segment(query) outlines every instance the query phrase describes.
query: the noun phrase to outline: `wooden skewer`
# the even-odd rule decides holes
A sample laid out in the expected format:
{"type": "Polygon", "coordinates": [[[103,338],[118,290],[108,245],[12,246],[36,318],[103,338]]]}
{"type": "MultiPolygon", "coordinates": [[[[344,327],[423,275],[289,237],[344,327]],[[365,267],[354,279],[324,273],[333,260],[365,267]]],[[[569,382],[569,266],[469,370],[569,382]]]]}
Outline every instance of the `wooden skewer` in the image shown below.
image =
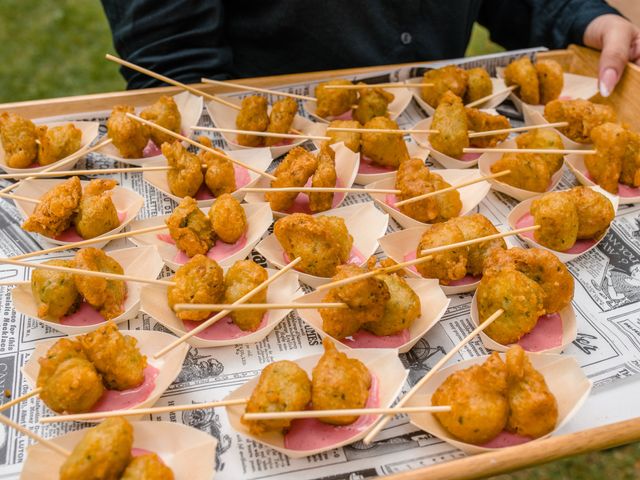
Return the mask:
{"type": "Polygon", "coordinates": [[[0,197],[10,199],[16,201],[21,201],[31,203],[39,204],[41,200],[8,193],[0,193],[0,197]]]}
{"type": "Polygon", "coordinates": [[[511,170],[505,170],[497,173],[473,179],[438,190],[437,190],[414,197],[395,203],[394,207],[398,207],[407,204],[419,201],[434,196],[451,191],[471,185],[509,174],[511,170]]]}
{"type": "Polygon", "coordinates": [[[204,83],[212,84],[245,90],[254,91],[262,93],[269,94],[277,96],[283,96],[292,98],[297,99],[311,101],[317,101],[314,97],[268,89],[250,86],[233,82],[225,81],[220,81],[202,77],[201,80],[204,83]]]}
{"type": "Polygon", "coordinates": [[[21,396],[17,397],[10,401],[0,406],[0,412],[7,410],[17,404],[32,397],[38,395],[42,390],[41,386],[32,390],[21,396]]]}
{"type": "Polygon", "coordinates": [[[517,229],[481,237],[452,244],[434,247],[427,249],[421,251],[421,255],[430,255],[444,251],[467,246],[483,242],[515,235],[525,232],[532,231],[539,229],[541,225],[534,225],[532,226],[524,227],[517,229]]]}
{"type": "Polygon", "coordinates": [[[306,134],[293,134],[283,133],[267,132],[244,130],[221,128],[214,127],[192,126],[189,128],[196,131],[201,131],[225,133],[242,134],[266,137],[296,139],[303,139],[320,140],[322,141],[331,139],[331,137],[306,134]]]}
{"type": "MultiPolygon", "coordinates": [[[[32,283],[29,281],[23,281],[17,280],[15,281],[0,281],[0,287],[9,286],[13,286],[26,285],[32,283]]],[[[0,411],[2,410],[0,407],[0,411]]]]}
{"type": "Polygon", "coordinates": [[[368,128],[333,127],[332,127],[328,127],[325,132],[341,132],[368,133],[382,133],[402,135],[411,134],[425,134],[438,133],[438,130],[424,129],[390,129],[368,128]]]}
{"type": "MultiPolygon", "coordinates": [[[[193,336],[199,333],[231,312],[228,310],[223,310],[217,314],[202,323],[153,355],[153,359],[157,359],[175,348],[193,336]]],[[[245,302],[264,289],[270,284],[286,273],[302,260],[299,256],[273,275],[233,303],[234,305],[241,304],[245,302]]]]}
{"type": "Polygon", "coordinates": [[[159,130],[173,137],[186,142],[201,149],[211,153],[221,158],[223,158],[254,172],[258,174],[273,180],[277,178],[259,169],[241,161],[235,159],[216,150],[189,138],[165,128],[157,124],[130,113],[125,113],[128,117],[159,130]]]}
{"type": "Polygon", "coordinates": [[[488,136],[505,133],[514,133],[524,131],[528,131],[547,128],[556,128],[568,126],[568,122],[554,122],[556,123],[543,124],[518,127],[502,129],[477,132],[470,133],[468,136],[470,138],[474,138],[488,136]]]}
{"type": "Polygon", "coordinates": [[[238,189],[238,191],[259,193],[264,192],[330,192],[353,193],[379,193],[398,194],[402,191],[393,189],[373,189],[375,188],[367,189],[358,188],[336,187],[247,187],[238,189]]]}
{"type": "Polygon", "coordinates": [[[497,91],[485,96],[478,99],[464,106],[472,108],[485,102],[490,99],[500,95],[507,91],[511,92],[512,91],[517,87],[515,86],[510,86],[505,89],[497,91]]]}
{"type": "Polygon", "coordinates": [[[246,404],[249,399],[245,398],[242,399],[233,399],[194,404],[189,404],[173,406],[157,407],[134,409],[116,410],[101,412],[94,412],[66,415],[53,416],[40,418],[39,422],[45,424],[59,422],[95,420],[112,417],[123,416],[149,415],[192,410],[214,408],[222,406],[229,406],[246,404]]]}
{"type": "Polygon", "coordinates": [[[399,408],[393,407],[341,409],[325,410],[284,411],[280,412],[250,413],[244,413],[243,418],[247,420],[266,420],[289,419],[316,418],[321,418],[335,416],[355,416],[368,415],[391,414],[401,414],[435,412],[447,412],[451,411],[451,406],[416,406],[414,407],[405,407],[399,408]]]}
{"type": "Polygon", "coordinates": [[[506,148],[464,148],[463,153],[522,153],[545,154],[560,154],[565,155],[572,154],[589,155],[596,154],[598,150],[588,150],[566,149],[554,149],[534,148],[530,149],[506,148]]]}
{"type": "Polygon", "coordinates": [[[0,422],[9,427],[14,429],[23,434],[34,440],[53,451],[65,457],[67,457],[72,453],[51,441],[44,438],[38,435],[25,427],[10,419],[4,415],[0,415],[0,422]]]}
{"type": "Polygon", "coordinates": [[[136,173],[148,171],[161,171],[173,168],[167,165],[165,166],[131,167],[120,168],[100,169],[75,170],[63,171],[55,171],[32,173],[6,174],[0,174],[0,179],[11,178],[26,178],[31,179],[45,177],[54,177],[70,175],[95,175],[119,173],[136,173]]]}
{"type": "MultiPolygon", "coordinates": [[[[460,342],[456,345],[433,366],[407,393],[404,397],[402,397],[396,405],[396,408],[403,407],[412,396],[431,378],[465,345],[504,313],[504,309],[499,309],[477,327],[460,342]]],[[[382,418],[378,423],[364,439],[365,445],[369,445],[384,426],[390,421],[392,417],[388,415],[382,418]]]]}
{"type": "Polygon", "coordinates": [[[432,83],[417,83],[395,82],[389,82],[391,83],[368,84],[340,85],[326,85],[322,87],[325,89],[335,89],[356,90],[370,88],[387,88],[391,89],[396,88],[414,88],[431,87],[435,85],[432,83]]]}
{"type": "Polygon", "coordinates": [[[273,310],[280,309],[306,309],[329,308],[348,308],[347,303],[283,303],[279,304],[275,303],[245,304],[241,304],[237,305],[233,304],[192,304],[182,303],[180,304],[175,304],[173,308],[177,311],[182,310],[225,310],[234,311],[260,309],[269,309],[273,310]]]}

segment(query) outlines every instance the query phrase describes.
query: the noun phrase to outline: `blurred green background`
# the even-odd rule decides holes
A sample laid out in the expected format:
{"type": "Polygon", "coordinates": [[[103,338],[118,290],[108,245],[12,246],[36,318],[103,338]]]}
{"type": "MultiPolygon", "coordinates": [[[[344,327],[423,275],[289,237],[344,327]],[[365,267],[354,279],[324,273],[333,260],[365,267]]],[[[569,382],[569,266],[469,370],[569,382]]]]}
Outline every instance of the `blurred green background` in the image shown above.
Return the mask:
{"type": "MultiPolygon", "coordinates": [[[[0,78],[0,102],[8,102],[122,90],[126,86],[118,71],[117,66],[102,59],[106,52],[114,53],[108,25],[100,4],[97,0],[59,0],[55,1],[29,0],[1,0],[0,5],[0,47],[2,66],[0,78]]],[[[640,480],[640,443],[604,452],[581,456],[526,470],[513,474],[494,477],[494,480],[640,480]]],[[[503,49],[490,41],[486,30],[476,26],[466,55],[477,55],[499,51],[503,49]]]]}

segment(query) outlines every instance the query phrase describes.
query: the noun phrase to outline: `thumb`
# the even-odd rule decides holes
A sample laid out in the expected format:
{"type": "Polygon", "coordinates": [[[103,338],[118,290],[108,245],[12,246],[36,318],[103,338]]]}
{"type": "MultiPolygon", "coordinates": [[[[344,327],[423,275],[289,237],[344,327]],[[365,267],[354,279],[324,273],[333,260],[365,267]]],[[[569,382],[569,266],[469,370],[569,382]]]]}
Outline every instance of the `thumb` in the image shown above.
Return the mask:
{"type": "Polygon", "coordinates": [[[602,39],[603,41],[599,70],[599,88],[600,94],[604,97],[608,97],[614,89],[620,78],[629,59],[631,46],[634,39],[634,33],[632,28],[619,28],[617,29],[608,29],[604,34],[602,39]]]}

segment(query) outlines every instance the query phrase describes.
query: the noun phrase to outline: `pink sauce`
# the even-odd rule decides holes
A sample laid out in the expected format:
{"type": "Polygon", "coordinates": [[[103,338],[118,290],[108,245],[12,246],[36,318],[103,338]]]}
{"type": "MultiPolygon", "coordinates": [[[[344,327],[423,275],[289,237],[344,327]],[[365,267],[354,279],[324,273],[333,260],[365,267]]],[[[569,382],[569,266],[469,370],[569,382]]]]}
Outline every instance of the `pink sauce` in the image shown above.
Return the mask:
{"type": "Polygon", "coordinates": [[[121,391],[111,390],[107,390],[96,404],[92,407],[91,412],[104,412],[108,411],[133,408],[143,402],[148,398],[155,388],[155,380],[159,374],[159,370],[151,365],[148,365],[144,370],[144,381],[140,386],[126,390],[121,391]]]}
{"type": "MultiPolygon", "coordinates": [[[[597,240],[589,239],[587,240],[577,240],[575,244],[569,249],[564,251],[563,253],[578,254],[583,253],[594,245],[599,241],[597,240]]],[[[534,219],[532,215],[528,212],[516,221],[516,227],[521,228],[530,226],[534,225],[534,219]]],[[[530,231],[526,232],[520,233],[520,235],[535,241],[534,232],[530,231]]]]}
{"type": "Polygon", "coordinates": [[[563,329],[562,319],[560,313],[553,313],[539,317],[538,321],[534,329],[520,339],[517,343],[525,350],[531,352],[537,352],[554,348],[562,345],[563,329]]]}
{"type": "MultiPolygon", "coordinates": [[[[310,210],[309,205],[309,197],[307,193],[300,192],[296,198],[291,208],[284,213],[303,213],[310,214],[315,213],[310,210]]],[[[332,208],[335,208],[342,202],[346,195],[345,193],[334,193],[333,197],[332,208]]],[[[340,188],[345,187],[339,179],[336,182],[336,187],[340,188]]],[[[311,184],[311,179],[309,179],[305,186],[310,188],[311,184]]]]}
{"type": "MultiPolygon", "coordinates": [[[[460,286],[469,285],[480,281],[482,277],[481,275],[479,276],[466,275],[462,279],[450,281],[446,286],[460,286]]],[[[404,261],[407,261],[416,259],[416,252],[410,252],[404,256],[404,261]]],[[[420,275],[415,266],[416,265],[408,266],[407,269],[419,275],[420,275]]]]}
{"type": "MultiPolygon", "coordinates": [[[[74,226],[72,224],[68,229],[61,234],[55,238],[55,240],[67,242],[76,242],[84,240],[77,232],[74,226]]],[[[118,211],[117,213],[120,224],[126,219],[127,215],[127,211],[118,211]]]]}
{"type": "Polygon", "coordinates": [[[340,340],[342,343],[352,348],[397,348],[409,342],[410,338],[410,334],[409,329],[405,329],[395,334],[383,336],[379,336],[365,330],[360,330],[350,337],[340,340]]]}
{"type": "Polygon", "coordinates": [[[89,326],[102,323],[106,321],[104,317],[93,307],[86,302],[83,301],[77,311],[60,319],[60,324],[68,326],[89,326]]]}
{"type": "MultiPolygon", "coordinates": [[[[246,234],[244,234],[239,240],[232,244],[225,243],[218,239],[215,244],[207,253],[207,257],[208,257],[219,262],[229,257],[243,249],[247,243],[247,239],[246,234]]],[[[185,252],[181,250],[178,250],[173,260],[176,263],[182,265],[188,262],[190,259],[185,252]]],[[[175,245],[174,241],[169,234],[157,234],[157,238],[163,242],[175,245]]]]}
{"type": "Polygon", "coordinates": [[[498,436],[486,443],[479,446],[487,448],[501,448],[518,445],[529,442],[532,438],[522,436],[505,431],[502,431],[498,436]]]}
{"type": "MultiPolygon", "coordinates": [[[[290,429],[284,438],[285,448],[298,451],[312,450],[329,447],[336,444],[341,443],[363,432],[374,423],[379,416],[377,415],[361,415],[353,424],[342,426],[335,426],[323,423],[314,418],[298,419],[292,421],[290,429]]],[[[378,378],[371,372],[371,386],[365,408],[376,408],[380,406],[378,378]]]]}
{"type": "Polygon", "coordinates": [[[153,453],[155,453],[148,450],[141,448],[134,447],[131,451],[131,455],[133,458],[149,454],[153,453]]]}
{"type": "MultiPolygon", "coordinates": [[[[240,329],[232,320],[230,316],[224,317],[194,336],[202,339],[211,340],[228,340],[243,337],[265,328],[268,322],[269,312],[266,312],[258,328],[254,331],[245,331],[240,329]]],[[[186,331],[190,331],[199,326],[202,322],[183,320],[183,324],[186,331]]]]}
{"type": "Polygon", "coordinates": [[[285,146],[292,144],[294,141],[294,139],[282,139],[282,140],[270,146],[274,147],[285,146]]]}
{"type": "Polygon", "coordinates": [[[359,164],[358,173],[363,174],[374,174],[387,173],[392,172],[398,170],[392,167],[380,166],[373,163],[371,159],[365,156],[361,155],[361,160],[359,164]]]}
{"type": "MultiPolygon", "coordinates": [[[[636,197],[640,196],[640,187],[635,188],[618,182],[618,190],[617,195],[623,198],[636,197]]],[[[586,170],[581,172],[592,182],[596,183],[592,176],[586,170]]]]}
{"type": "Polygon", "coordinates": [[[337,116],[329,116],[325,118],[325,119],[329,121],[338,120],[352,120],[353,118],[352,114],[352,110],[348,110],[345,112],[337,116]]]}
{"type": "MultiPolygon", "coordinates": [[[[354,246],[353,246],[351,251],[350,256],[346,263],[351,264],[362,265],[366,259],[362,253],[354,246]]],[[[283,258],[286,264],[290,263],[290,259],[286,252],[283,252],[283,258]]]]}
{"type": "Polygon", "coordinates": [[[478,159],[481,155],[480,153],[463,153],[458,159],[458,160],[465,161],[473,161],[478,159]]]}
{"type": "Polygon", "coordinates": [[[200,187],[196,193],[194,198],[197,200],[209,200],[215,198],[214,196],[207,186],[206,183],[203,182],[200,187]]]}
{"type": "Polygon", "coordinates": [[[161,155],[162,153],[160,147],[155,144],[152,140],[149,140],[147,144],[143,150],[143,158],[146,158],[161,155]]]}

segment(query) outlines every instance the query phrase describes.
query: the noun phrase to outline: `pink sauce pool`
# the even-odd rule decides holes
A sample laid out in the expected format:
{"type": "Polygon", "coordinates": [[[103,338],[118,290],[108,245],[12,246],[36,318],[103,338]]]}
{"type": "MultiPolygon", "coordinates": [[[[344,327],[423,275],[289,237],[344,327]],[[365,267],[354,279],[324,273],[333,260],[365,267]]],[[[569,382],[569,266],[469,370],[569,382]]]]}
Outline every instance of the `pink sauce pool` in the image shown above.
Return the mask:
{"type": "MultiPolygon", "coordinates": [[[[240,329],[232,320],[230,316],[226,316],[219,320],[196,335],[195,336],[202,339],[211,340],[227,340],[240,338],[256,332],[254,331],[245,331],[240,329]]],[[[183,324],[186,331],[190,331],[199,326],[202,322],[183,320],[183,324]]],[[[266,312],[256,331],[265,328],[268,322],[269,312],[266,312]]]]}
{"type": "MultiPolygon", "coordinates": [[[[569,249],[562,253],[579,254],[584,252],[590,248],[597,243],[597,240],[590,239],[586,240],[577,240],[575,244],[569,249]]],[[[516,228],[521,228],[530,226],[534,225],[534,219],[532,215],[528,212],[525,214],[516,221],[516,228]]],[[[536,241],[534,237],[534,232],[530,231],[529,232],[525,232],[518,234],[530,239],[536,241]]]]}
{"type": "MultiPolygon", "coordinates": [[[[342,426],[336,426],[323,423],[314,418],[298,419],[292,421],[290,429],[284,438],[285,448],[298,451],[312,450],[329,447],[343,442],[363,432],[374,423],[379,416],[375,415],[362,415],[353,424],[342,426]]],[[[377,408],[380,404],[378,378],[371,372],[371,386],[365,408],[377,408]]]]}
{"type": "MultiPolygon", "coordinates": [[[[618,190],[617,195],[623,198],[636,197],[640,197],[640,187],[635,188],[618,182],[618,190]]],[[[596,183],[592,176],[586,170],[582,172],[585,176],[587,178],[592,182],[596,183]]]]}
{"type": "Polygon", "coordinates": [[[350,337],[340,340],[342,343],[352,348],[397,348],[407,343],[410,339],[410,334],[409,329],[404,329],[398,333],[391,335],[379,336],[365,330],[360,330],[350,337]]]}
{"type": "MultiPolygon", "coordinates": [[[[362,265],[366,259],[362,253],[354,246],[353,246],[351,251],[350,256],[346,263],[351,264],[362,265]]],[[[283,252],[283,257],[285,264],[290,263],[290,259],[286,252],[283,252]]]]}
{"type": "Polygon", "coordinates": [[[286,146],[292,144],[294,141],[294,139],[282,139],[282,140],[270,146],[275,147],[286,146]]]}
{"type": "Polygon", "coordinates": [[[131,451],[131,454],[133,458],[149,454],[153,453],[155,453],[148,450],[142,448],[138,448],[134,447],[131,451]]]}
{"type": "MultiPolygon", "coordinates": [[[[468,285],[481,281],[482,275],[478,276],[467,275],[461,279],[451,281],[445,286],[461,286],[468,285]]],[[[416,252],[410,252],[404,256],[404,261],[408,261],[416,259],[416,252]]],[[[409,270],[419,275],[415,265],[407,267],[409,270]]]]}
{"type": "Polygon", "coordinates": [[[458,160],[465,161],[473,161],[478,159],[481,155],[480,153],[463,153],[458,159],[458,160]]]}
{"type": "MultiPolygon", "coordinates": [[[[309,207],[309,197],[307,193],[300,192],[296,198],[291,208],[284,213],[300,213],[313,214],[309,207]]],[[[332,208],[335,208],[342,202],[346,195],[345,193],[334,193],[333,197],[332,208]]],[[[336,182],[336,187],[340,188],[345,187],[338,178],[336,182]]],[[[305,186],[310,188],[311,184],[311,179],[309,179],[305,186]]]]}
{"type": "MultiPolygon", "coordinates": [[[[61,234],[55,238],[55,240],[67,242],[76,242],[84,240],[77,232],[74,226],[72,224],[68,229],[61,234]]],[[[117,213],[120,224],[126,219],[127,215],[127,211],[118,211],[117,213]]]]}
{"type": "Polygon", "coordinates": [[[525,350],[531,352],[537,352],[547,350],[558,347],[562,345],[563,329],[562,319],[560,313],[552,313],[540,317],[534,329],[520,339],[517,343],[525,350]]]}
{"type": "MultiPolygon", "coordinates": [[[[247,243],[247,239],[246,234],[244,234],[239,240],[232,244],[225,243],[219,239],[217,240],[215,245],[207,252],[207,257],[208,257],[219,262],[229,257],[243,249],[247,243]]],[[[190,259],[185,252],[181,250],[178,250],[173,260],[176,263],[182,265],[186,264],[190,259]]],[[[157,238],[167,243],[175,245],[174,241],[169,234],[158,234],[157,238]]]]}
{"type": "Polygon", "coordinates": [[[123,391],[109,390],[105,391],[103,395],[90,411],[92,412],[103,412],[131,408],[143,402],[148,398],[155,388],[155,380],[159,374],[159,370],[151,365],[148,365],[144,370],[144,381],[140,386],[123,391]]]}
{"type": "Polygon", "coordinates": [[[361,155],[361,160],[359,164],[358,173],[363,174],[374,174],[387,173],[392,172],[397,170],[396,168],[383,166],[375,165],[370,158],[361,155]]]}
{"type": "Polygon", "coordinates": [[[200,187],[196,193],[194,198],[201,201],[204,200],[208,200],[216,198],[214,196],[205,183],[203,182],[200,187]]]}
{"type": "Polygon", "coordinates": [[[324,119],[330,121],[337,120],[353,120],[352,111],[351,109],[344,112],[344,113],[337,116],[329,116],[324,119]]]}
{"type": "Polygon", "coordinates": [[[486,443],[479,446],[487,448],[503,448],[511,446],[519,445],[528,442],[532,440],[531,438],[522,436],[505,431],[502,431],[498,436],[486,443]]]}
{"type": "Polygon", "coordinates": [[[86,302],[83,301],[77,311],[60,319],[60,324],[68,326],[89,326],[102,323],[106,321],[104,317],[93,307],[86,302]]]}
{"type": "Polygon", "coordinates": [[[143,158],[146,158],[161,155],[162,153],[160,147],[155,144],[152,140],[149,140],[147,144],[143,150],[143,158]]]}

